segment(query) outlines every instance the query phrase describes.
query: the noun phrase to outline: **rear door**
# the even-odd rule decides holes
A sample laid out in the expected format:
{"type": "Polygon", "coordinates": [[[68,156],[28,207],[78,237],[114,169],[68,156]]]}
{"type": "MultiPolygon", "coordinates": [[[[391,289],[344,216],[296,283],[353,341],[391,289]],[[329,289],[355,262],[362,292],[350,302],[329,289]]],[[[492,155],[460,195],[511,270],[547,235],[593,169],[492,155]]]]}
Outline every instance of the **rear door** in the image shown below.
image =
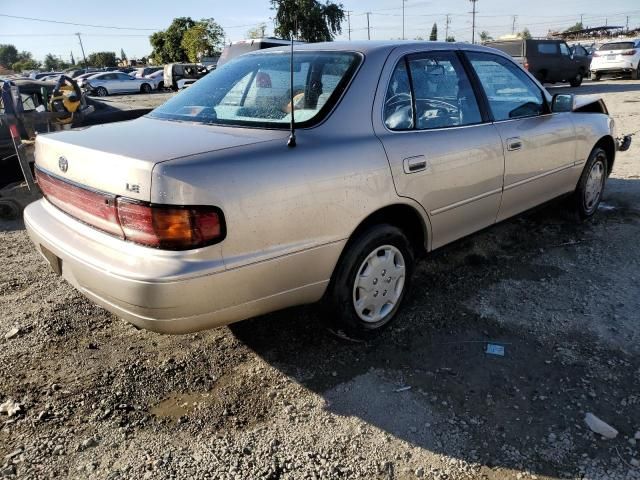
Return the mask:
{"type": "Polygon", "coordinates": [[[115,73],[116,81],[119,91],[123,93],[128,93],[137,92],[139,89],[140,82],[129,75],[122,73],[115,73]]]}
{"type": "Polygon", "coordinates": [[[535,206],[575,188],[575,176],[572,170],[576,162],[575,130],[569,113],[551,113],[544,94],[540,87],[523,71],[509,59],[492,53],[470,51],[466,54],[482,86],[496,128],[502,140],[505,155],[504,188],[498,220],[504,219],[535,206]]]}
{"type": "Polygon", "coordinates": [[[535,65],[536,77],[543,82],[557,82],[563,80],[564,72],[558,44],[559,43],[555,41],[536,40],[529,42],[529,48],[535,53],[536,59],[535,65]]]}
{"type": "Polygon", "coordinates": [[[376,101],[379,110],[374,110],[374,128],[387,153],[397,193],[415,200],[421,204],[428,214],[432,230],[432,247],[436,248],[494,223],[499,208],[502,189],[504,161],[500,136],[479,106],[476,94],[467,74],[462,58],[456,50],[441,50],[404,55],[394,53],[384,70],[376,101]]]}

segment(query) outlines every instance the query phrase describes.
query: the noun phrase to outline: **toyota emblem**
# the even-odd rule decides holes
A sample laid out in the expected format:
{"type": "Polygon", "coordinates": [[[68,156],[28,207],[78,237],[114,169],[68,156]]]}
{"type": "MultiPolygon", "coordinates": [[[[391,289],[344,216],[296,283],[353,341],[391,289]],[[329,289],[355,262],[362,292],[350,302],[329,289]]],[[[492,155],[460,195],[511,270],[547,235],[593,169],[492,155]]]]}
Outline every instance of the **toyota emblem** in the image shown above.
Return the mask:
{"type": "Polygon", "coordinates": [[[63,173],[67,172],[68,168],[68,163],[67,159],[63,156],[61,156],[60,158],[59,156],[58,164],[59,168],[63,173]]]}

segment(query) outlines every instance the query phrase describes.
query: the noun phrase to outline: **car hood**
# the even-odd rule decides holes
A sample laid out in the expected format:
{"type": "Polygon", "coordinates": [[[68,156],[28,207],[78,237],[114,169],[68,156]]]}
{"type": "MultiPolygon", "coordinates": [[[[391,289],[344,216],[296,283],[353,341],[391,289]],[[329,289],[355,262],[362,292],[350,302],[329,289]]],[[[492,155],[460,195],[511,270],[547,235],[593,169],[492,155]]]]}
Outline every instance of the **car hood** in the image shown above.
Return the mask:
{"type": "Polygon", "coordinates": [[[143,117],[135,120],[94,126],[49,134],[38,135],[36,142],[36,165],[64,179],[101,191],[148,201],[150,197],[151,181],[151,171],[157,163],[188,156],[281,139],[285,143],[288,132],[280,130],[253,129],[217,126],[162,120],[143,117]]]}

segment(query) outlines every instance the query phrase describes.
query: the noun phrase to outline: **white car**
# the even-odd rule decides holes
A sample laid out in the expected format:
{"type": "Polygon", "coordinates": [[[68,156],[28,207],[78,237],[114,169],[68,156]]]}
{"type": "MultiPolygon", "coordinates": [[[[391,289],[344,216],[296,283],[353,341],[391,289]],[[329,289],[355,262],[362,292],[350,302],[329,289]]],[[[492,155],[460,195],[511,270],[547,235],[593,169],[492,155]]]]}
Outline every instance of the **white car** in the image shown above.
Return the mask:
{"type": "Polygon", "coordinates": [[[164,90],[164,74],[163,70],[159,70],[150,74],[145,77],[143,77],[151,82],[154,89],[159,91],[164,90]]]}
{"type": "Polygon", "coordinates": [[[599,47],[594,53],[590,67],[592,79],[598,82],[604,75],[611,75],[630,74],[632,79],[636,80],[640,78],[640,39],[634,40],[623,40],[606,43],[599,47]]]}
{"type": "Polygon", "coordinates": [[[105,72],[92,76],[84,81],[84,87],[90,94],[94,94],[98,96],[106,96],[110,94],[129,93],[134,93],[138,92],[145,93],[150,93],[152,90],[152,83],[147,78],[135,78],[125,73],[117,71],[105,72]]]}

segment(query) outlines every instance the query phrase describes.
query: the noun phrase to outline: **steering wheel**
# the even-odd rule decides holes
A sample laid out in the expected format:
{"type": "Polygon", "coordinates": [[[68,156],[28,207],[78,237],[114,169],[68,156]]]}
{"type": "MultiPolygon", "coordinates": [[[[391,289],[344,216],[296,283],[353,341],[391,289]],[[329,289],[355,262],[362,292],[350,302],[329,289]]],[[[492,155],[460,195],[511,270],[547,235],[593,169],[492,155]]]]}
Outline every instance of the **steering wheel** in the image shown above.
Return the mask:
{"type": "Polygon", "coordinates": [[[79,109],[82,99],[82,93],[80,88],[75,80],[65,75],[61,75],[56,83],[49,102],[50,110],[57,113],[67,113],[56,120],[62,124],[72,123],[73,119],[73,114],[79,109]]]}
{"type": "Polygon", "coordinates": [[[385,109],[395,107],[399,104],[409,101],[411,101],[411,95],[407,93],[397,93],[388,98],[385,103],[385,109]]]}
{"type": "Polygon", "coordinates": [[[425,112],[420,116],[419,121],[426,121],[440,119],[446,116],[455,116],[458,120],[458,124],[462,123],[462,116],[460,107],[454,104],[440,100],[428,98],[430,99],[419,99],[419,101],[430,106],[433,106],[438,113],[437,117],[431,117],[427,115],[428,108],[421,109],[425,112]],[[444,111],[444,114],[439,113],[444,111]]]}

